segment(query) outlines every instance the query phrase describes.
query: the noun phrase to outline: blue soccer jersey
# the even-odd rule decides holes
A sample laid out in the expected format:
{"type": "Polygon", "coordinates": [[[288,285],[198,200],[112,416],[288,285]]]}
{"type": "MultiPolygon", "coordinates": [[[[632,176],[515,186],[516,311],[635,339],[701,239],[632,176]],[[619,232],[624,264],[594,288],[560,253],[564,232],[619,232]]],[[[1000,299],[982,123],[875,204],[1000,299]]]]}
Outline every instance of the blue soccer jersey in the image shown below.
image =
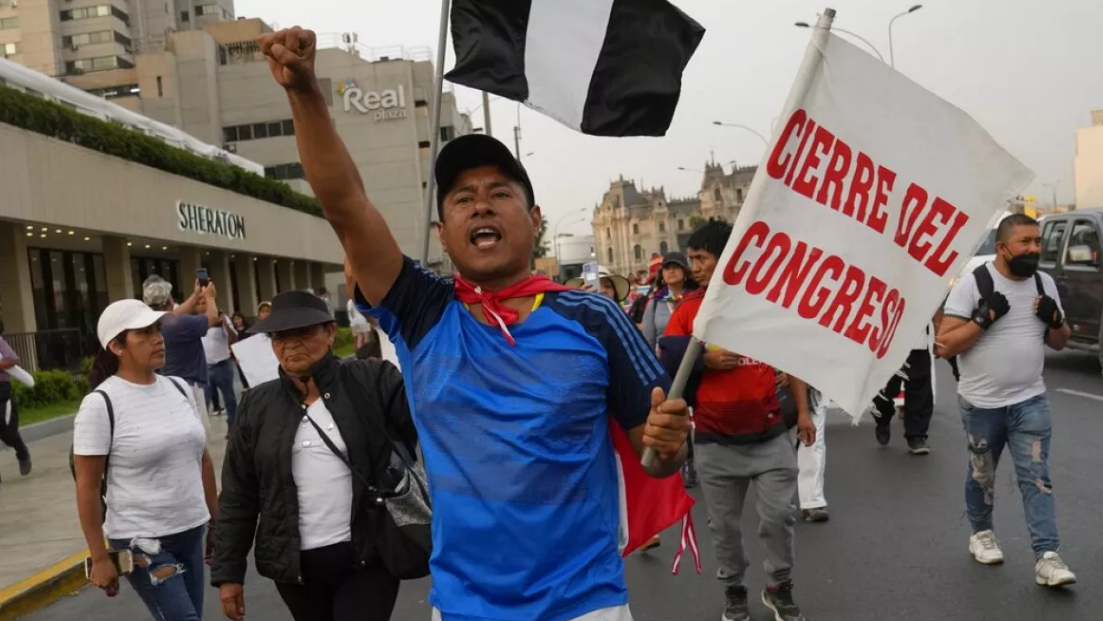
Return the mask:
{"type": "Polygon", "coordinates": [[[614,301],[588,292],[553,292],[538,296],[536,310],[522,323],[509,328],[517,343],[511,346],[498,327],[481,324],[455,296],[452,282],[430,274],[406,259],[399,277],[381,305],[373,310],[358,296],[362,312],[374,314],[397,347],[427,469],[434,512],[431,602],[447,621],[567,621],[601,609],[624,606],[628,598],[618,546],[619,490],[616,460],[607,429],[612,415],[626,431],[646,423],[653,387],[669,388],[669,379],[637,329],[614,301]]]}

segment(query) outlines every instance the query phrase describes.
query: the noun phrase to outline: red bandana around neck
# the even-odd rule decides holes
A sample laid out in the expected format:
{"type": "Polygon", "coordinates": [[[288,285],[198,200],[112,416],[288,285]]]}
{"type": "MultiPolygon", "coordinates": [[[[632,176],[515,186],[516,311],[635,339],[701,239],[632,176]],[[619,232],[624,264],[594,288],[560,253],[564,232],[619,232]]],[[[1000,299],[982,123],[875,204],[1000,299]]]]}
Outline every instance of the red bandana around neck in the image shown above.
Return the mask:
{"type": "Polygon", "coordinates": [[[549,292],[567,291],[571,288],[556,283],[546,276],[535,275],[497,291],[488,291],[467,281],[457,274],[454,279],[456,298],[465,304],[481,304],[482,312],[488,323],[497,324],[511,345],[515,345],[515,341],[507,327],[518,323],[520,317],[519,311],[504,304],[506,300],[529,297],[549,292]]]}

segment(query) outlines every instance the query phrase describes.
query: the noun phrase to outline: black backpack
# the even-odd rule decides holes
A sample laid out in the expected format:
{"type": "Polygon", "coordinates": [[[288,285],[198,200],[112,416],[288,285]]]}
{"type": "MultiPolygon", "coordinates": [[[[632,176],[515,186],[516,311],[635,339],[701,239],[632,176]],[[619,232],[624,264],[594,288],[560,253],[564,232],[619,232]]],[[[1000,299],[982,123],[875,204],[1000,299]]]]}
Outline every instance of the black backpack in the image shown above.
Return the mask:
{"type": "MultiPolygon", "coordinates": [[[[982,299],[987,299],[994,291],[994,282],[991,274],[986,264],[983,264],[974,269],[973,274],[977,284],[978,290],[982,299]]],[[[1045,295],[1043,283],[1039,273],[1035,272],[1034,278],[1039,295],[1045,295]]]]}
{"type": "MultiPolygon", "coordinates": [[[[110,449],[108,454],[105,458],[104,471],[100,491],[102,512],[101,516],[101,520],[106,520],[107,504],[106,498],[107,490],[107,473],[110,457],[110,449]]],[[[115,427],[115,418],[112,401],[104,391],[96,389],[95,393],[100,395],[104,400],[106,405],[110,431],[111,442],[113,442],[115,427]]],[[[70,468],[74,481],[76,480],[75,465],[75,456],[74,445],[71,444],[69,455],[69,462],[70,468]]],[[[172,378],[168,378],[174,387],[187,399],[187,394],[183,388],[172,378]]]]}
{"type": "MultiPolygon", "coordinates": [[[[973,273],[981,299],[987,299],[994,291],[994,281],[986,263],[974,269],[973,273]]],[[[956,381],[960,381],[960,370],[958,364],[957,357],[955,356],[947,359],[952,369],[956,381]]],[[[1034,278],[1039,295],[1045,295],[1044,286],[1040,274],[1036,272],[1034,278]]]]}

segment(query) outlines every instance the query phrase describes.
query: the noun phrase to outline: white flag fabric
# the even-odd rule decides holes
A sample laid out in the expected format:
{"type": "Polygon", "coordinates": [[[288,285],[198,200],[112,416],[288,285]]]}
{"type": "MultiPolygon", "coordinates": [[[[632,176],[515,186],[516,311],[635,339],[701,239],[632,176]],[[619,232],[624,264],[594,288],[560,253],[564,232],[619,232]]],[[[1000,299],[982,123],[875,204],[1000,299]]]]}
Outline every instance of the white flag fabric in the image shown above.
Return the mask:
{"type": "Polygon", "coordinates": [[[1004,150],[968,115],[837,36],[828,33],[809,82],[798,82],[724,251],[695,324],[695,337],[771,365],[813,385],[853,416],[859,416],[905,360],[914,343],[946,295],[948,283],[977,248],[993,215],[1004,208],[1007,200],[1030,183],[1034,175],[1004,150]]]}

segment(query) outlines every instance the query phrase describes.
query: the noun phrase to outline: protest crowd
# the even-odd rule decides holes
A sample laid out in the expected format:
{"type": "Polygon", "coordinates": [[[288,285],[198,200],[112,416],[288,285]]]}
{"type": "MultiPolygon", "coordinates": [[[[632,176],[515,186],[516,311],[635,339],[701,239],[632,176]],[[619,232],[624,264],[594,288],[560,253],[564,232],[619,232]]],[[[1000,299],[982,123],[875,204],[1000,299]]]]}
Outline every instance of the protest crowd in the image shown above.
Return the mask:
{"type": "MultiPolygon", "coordinates": [[[[704,221],[688,238],[686,251],[653,256],[646,280],[600,267],[564,284],[533,272],[530,263],[542,219],[538,192],[521,162],[498,140],[478,133],[450,140],[434,160],[437,230],[457,274],[445,279],[401,252],[334,126],[314,72],[316,35],[297,27],[263,35],[257,42],[290,105],[302,167],[346,255],[347,311],[358,355],[342,361],[333,354],[337,318],[327,291],[285,291],[257,308],[255,324],[217,308],[217,283],[201,273],[191,291],[180,292],[156,275],[143,282],[142,299],[115,301],[98,318],[99,353],[73,429],[75,503],[89,552],[88,582],[113,597],[127,582],[156,620],[201,620],[205,598],[216,595],[228,620],[248,618],[247,567],[273,583],[295,621],[389,620],[404,581],[432,576],[432,619],[444,621],[632,621],[623,557],[662,549],[661,531],[682,526],[675,565],[697,553],[690,490],[699,489],[718,571],[717,610],[725,621],[750,621],[762,607],[777,621],[803,621],[816,604],[797,602],[795,524],[828,522],[826,421],[834,402],[805,369],[768,363],[706,338],[732,319],[723,297],[735,289],[771,313],[792,312],[864,353],[877,381],[857,410],[874,418],[872,443],[891,444],[893,417],[902,415],[907,450],[919,460],[929,455],[936,363],[951,359],[960,374],[957,393],[969,456],[963,508],[974,533],[962,545],[982,565],[1004,561],[993,523],[996,473],[1003,450],[1009,451],[1026,515],[1038,586],[1061,587],[1077,580],[1062,558],[1049,465],[1052,422],[1042,375],[1046,347],[1062,350],[1071,336],[1055,281],[1038,270],[1041,236],[1038,222],[1022,214],[999,222],[995,260],[959,277],[932,314],[902,284],[883,281],[835,248],[816,246],[765,215],[741,229],[721,220],[704,221]],[[744,584],[751,566],[742,525],[747,510],[757,516],[767,587],[752,595],[744,584]],[[226,415],[228,448],[219,474],[210,455],[211,417],[226,415]],[[270,349],[271,376],[256,382],[244,344],[270,349]],[[888,373],[874,372],[886,357],[896,361],[888,373]]],[[[944,284],[971,217],[914,183],[897,218],[887,193],[911,183],[833,135],[832,118],[801,109],[788,117],[765,170],[778,191],[804,195],[819,210],[843,214],[944,284]]],[[[16,449],[23,476],[32,470],[10,385],[19,361],[3,339],[0,325],[0,411],[9,423],[0,439],[16,449]]]]}

